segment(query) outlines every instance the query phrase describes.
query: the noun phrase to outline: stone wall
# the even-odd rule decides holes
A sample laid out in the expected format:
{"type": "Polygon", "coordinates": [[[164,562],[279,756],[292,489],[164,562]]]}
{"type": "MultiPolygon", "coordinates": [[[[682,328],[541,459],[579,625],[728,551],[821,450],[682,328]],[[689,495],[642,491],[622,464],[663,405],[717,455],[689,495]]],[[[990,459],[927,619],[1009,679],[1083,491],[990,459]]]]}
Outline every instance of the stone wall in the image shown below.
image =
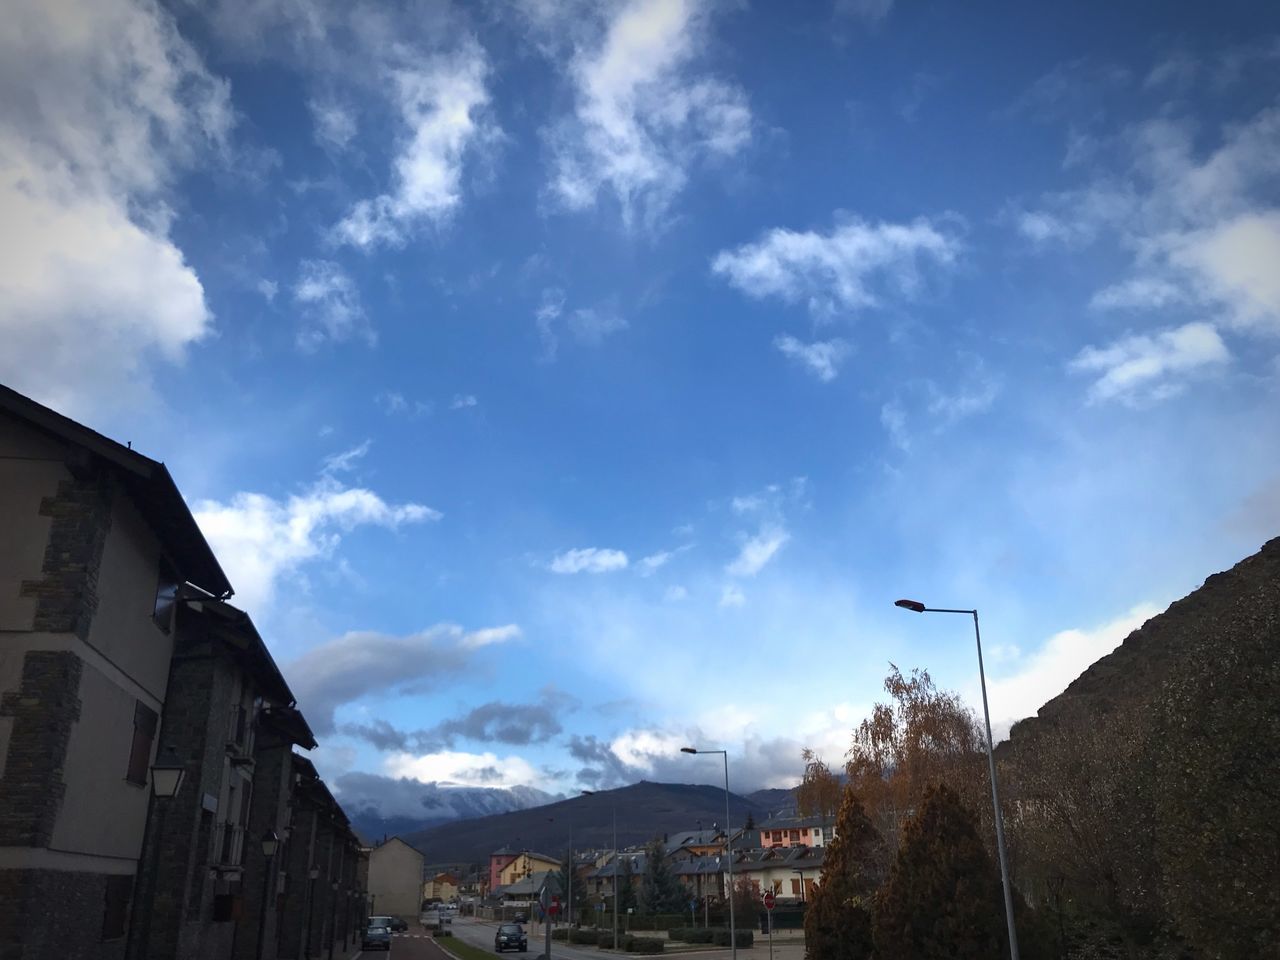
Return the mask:
{"type": "Polygon", "coordinates": [[[102,935],[108,875],[94,873],[45,870],[0,870],[0,960],[124,960],[125,944],[123,937],[104,941],[102,935]]]}
{"type": "Polygon", "coordinates": [[[80,715],[79,692],[83,663],[74,653],[62,651],[28,651],[24,656],[20,688],[0,695],[0,716],[12,718],[7,757],[0,785],[0,846],[47,847],[51,840],[65,788],[62,772],[71,733],[80,715]]]}

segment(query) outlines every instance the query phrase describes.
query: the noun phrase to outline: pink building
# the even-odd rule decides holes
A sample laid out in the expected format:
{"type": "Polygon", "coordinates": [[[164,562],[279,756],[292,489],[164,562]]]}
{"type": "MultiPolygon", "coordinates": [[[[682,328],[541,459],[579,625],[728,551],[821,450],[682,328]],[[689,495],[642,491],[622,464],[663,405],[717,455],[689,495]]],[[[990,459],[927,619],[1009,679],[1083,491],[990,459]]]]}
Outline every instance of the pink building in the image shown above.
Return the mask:
{"type": "Polygon", "coordinates": [[[824,825],[819,818],[775,817],[760,825],[760,846],[767,849],[778,847],[822,847],[834,837],[834,822],[824,825]]]}
{"type": "Polygon", "coordinates": [[[503,848],[490,854],[487,892],[491,892],[501,885],[501,871],[519,857],[521,851],[514,851],[503,848]]]}

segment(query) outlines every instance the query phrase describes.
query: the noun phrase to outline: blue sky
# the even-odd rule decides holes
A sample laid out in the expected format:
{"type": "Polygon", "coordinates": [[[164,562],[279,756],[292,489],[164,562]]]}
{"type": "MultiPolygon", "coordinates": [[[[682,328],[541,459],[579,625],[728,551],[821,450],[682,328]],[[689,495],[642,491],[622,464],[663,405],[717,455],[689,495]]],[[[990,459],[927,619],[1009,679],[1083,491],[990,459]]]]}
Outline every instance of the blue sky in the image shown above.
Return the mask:
{"type": "Polygon", "coordinates": [[[1258,3],[1160,4],[1159,11],[1105,4],[968,6],[869,0],[785,4],[672,1],[378,4],[229,0],[201,3],[27,3],[1,32],[0,187],[0,379],[168,463],[325,741],[315,759],[338,785],[349,772],[559,792],[638,778],[715,780],[674,748],[690,740],[729,748],[742,787],[782,785],[795,778],[802,744],[838,760],[889,666],[922,667],[978,704],[971,636],[960,618],[910,616],[891,607],[900,595],[982,610],[997,725],[1027,715],[1154,612],[1280,532],[1280,14],[1258,3]]]}

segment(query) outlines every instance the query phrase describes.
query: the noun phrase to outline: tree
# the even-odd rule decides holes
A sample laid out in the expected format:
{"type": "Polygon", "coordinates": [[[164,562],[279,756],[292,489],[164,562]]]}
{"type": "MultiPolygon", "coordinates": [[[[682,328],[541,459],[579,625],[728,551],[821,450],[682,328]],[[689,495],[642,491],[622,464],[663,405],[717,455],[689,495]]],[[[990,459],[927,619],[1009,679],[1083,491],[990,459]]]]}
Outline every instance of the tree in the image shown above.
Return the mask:
{"type": "Polygon", "coordinates": [[[616,868],[617,894],[617,901],[616,908],[620,914],[625,914],[627,910],[636,906],[636,894],[633,884],[633,873],[630,855],[620,854],[618,864],[616,868]]]}
{"type": "Polygon", "coordinates": [[[850,788],[845,788],[840,806],[835,837],[826,847],[826,854],[819,881],[812,893],[804,919],[806,956],[812,960],[863,960],[872,956],[871,906],[879,878],[874,871],[875,856],[880,840],[857,793],[850,788]]]}
{"type": "Polygon", "coordinates": [[[568,914],[570,901],[575,913],[581,915],[582,910],[587,906],[588,895],[585,884],[580,876],[574,868],[572,849],[568,849],[566,853],[557,876],[558,885],[562,893],[562,908],[565,912],[562,917],[568,922],[572,922],[574,918],[568,914]]]}
{"type": "Polygon", "coordinates": [[[683,912],[686,904],[686,896],[666,857],[665,846],[661,838],[655,838],[646,847],[645,869],[642,877],[639,901],[641,911],[648,914],[672,913],[683,912]]]}
{"type": "Polygon", "coordinates": [[[756,825],[752,811],[748,810],[744,826],[744,830],[749,831],[756,829],[756,825]]]}
{"type": "MultiPolygon", "coordinates": [[[[754,882],[745,876],[738,876],[734,881],[732,890],[734,918],[736,929],[741,930],[755,927],[758,915],[762,908],[761,893],[754,882]]],[[[727,925],[728,914],[726,910],[725,919],[727,925]]]]}
{"type": "Polygon", "coordinates": [[[963,805],[957,793],[943,784],[926,789],[920,811],[905,824],[900,848],[887,881],[875,899],[873,914],[874,944],[878,960],[983,960],[1008,955],[1003,936],[1003,901],[999,875],[978,834],[976,820],[963,805]]]}
{"type": "Polygon", "coordinates": [[[841,805],[842,787],[839,779],[812,749],[806,748],[802,752],[802,758],[805,764],[804,773],[801,781],[794,790],[797,812],[804,817],[818,817],[824,830],[836,814],[841,805]]]}
{"type": "Polygon", "coordinates": [[[926,670],[914,669],[908,679],[893,663],[884,683],[891,702],[875,704],[871,716],[858,724],[846,760],[846,773],[849,783],[863,799],[870,819],[883,840],[880,855],[880,869],[887,872],[897,851],[903,823],[919,806],[929,785],[943,782],[956,791],[970,809],[979,811],[984,837],[994,834],[989,803],[983,808],[982,797],[990,791],[983,755],[985,740],[975,716],[956,693],[938,690],[926,670]]]}

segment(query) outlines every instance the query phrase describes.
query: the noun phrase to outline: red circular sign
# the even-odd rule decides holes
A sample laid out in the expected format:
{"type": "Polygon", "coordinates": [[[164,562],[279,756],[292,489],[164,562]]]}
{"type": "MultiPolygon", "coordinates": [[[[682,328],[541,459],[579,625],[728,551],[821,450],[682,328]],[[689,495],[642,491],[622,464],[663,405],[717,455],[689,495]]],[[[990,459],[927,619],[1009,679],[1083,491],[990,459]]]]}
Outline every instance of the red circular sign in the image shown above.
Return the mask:
{"type": "Polygon", "coordinates": [[[763,896],[763,903],[766,910],[771,911],[775,905],[775,897],[772,891],[766,891],[763,896]]]}

